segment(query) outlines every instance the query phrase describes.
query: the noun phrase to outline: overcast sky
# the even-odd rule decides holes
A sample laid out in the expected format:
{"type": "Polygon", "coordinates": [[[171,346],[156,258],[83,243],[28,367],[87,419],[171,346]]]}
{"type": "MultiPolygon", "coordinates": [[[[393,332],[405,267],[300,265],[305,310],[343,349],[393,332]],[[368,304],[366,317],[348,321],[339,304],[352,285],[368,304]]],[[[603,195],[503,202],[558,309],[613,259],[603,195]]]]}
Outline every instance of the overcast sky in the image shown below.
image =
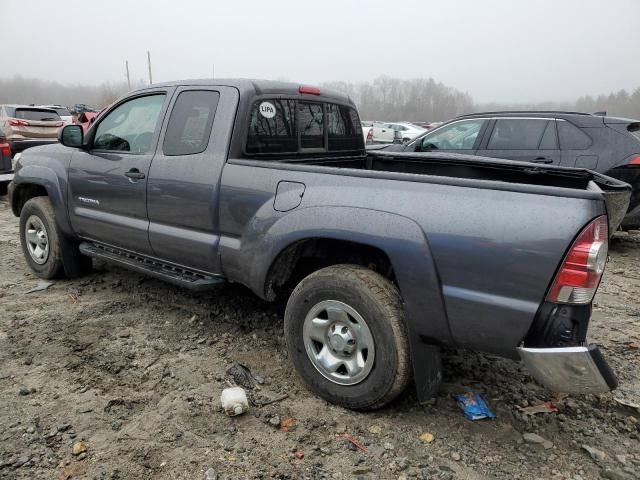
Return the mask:
{"type": "Polygon", "coordinates": [[[213,67],[216,77],[278,78],[309,83],[338,80],[366,82],[384,74],[400,78],[430,77],[471,94],[477,102],[569,100],[584,94],[606,93],[624,88],[631,91],[640,85],[640,0],[405,0],[401,1],[303,0],[164,1],[156,0],[0,0],[1,77],[19,75],[66,82],[94,83],[125,80],[125,60],[129,60],[132,79],[147,79],[146,51],[151,50],[154,81],[211,77],[213,67]]]}

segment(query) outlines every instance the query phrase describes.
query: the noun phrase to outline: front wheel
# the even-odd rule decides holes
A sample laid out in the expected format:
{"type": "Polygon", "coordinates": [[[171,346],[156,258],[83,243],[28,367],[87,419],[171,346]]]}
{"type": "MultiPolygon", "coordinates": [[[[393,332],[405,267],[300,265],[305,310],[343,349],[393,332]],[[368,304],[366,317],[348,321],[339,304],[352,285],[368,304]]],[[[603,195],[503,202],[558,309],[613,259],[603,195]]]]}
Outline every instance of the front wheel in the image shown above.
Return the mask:
{"type": "Polygon", "coordinates": [[[80,254],[76,244],[66,237],[59,230],[56,223],[54,210],[48,197],[41,196],[32,198],[26,202],[20,213],[20,239],[25,258],[29,266],[40,278],[49,279],[57,278],[65,274],[70,277],[77,276],[91,271],[91,259],[80,254]]]}
{"type": "Polygon", "coordinates": [[[372,410],[388,404],[405,389],[411,379],[411,370],[408,341],[401,300],[398,290],[391,282],[376,272],[357,265],[338,265],[321,269],[308,276],[296,287],[288,301],[285,314],[285,335],[289,354],[297,370],[309,388],[327,401],[355,410],[372,410]]]}

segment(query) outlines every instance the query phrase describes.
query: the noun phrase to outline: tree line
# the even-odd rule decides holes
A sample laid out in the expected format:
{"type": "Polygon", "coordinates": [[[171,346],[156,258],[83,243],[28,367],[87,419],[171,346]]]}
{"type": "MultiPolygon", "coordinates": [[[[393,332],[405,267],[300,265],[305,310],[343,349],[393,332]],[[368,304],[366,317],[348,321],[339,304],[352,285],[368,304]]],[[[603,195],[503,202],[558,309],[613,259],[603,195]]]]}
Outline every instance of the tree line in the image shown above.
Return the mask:
{"type": "MultiPolygon", "coordinates": [[[[631,93],[624,90],[596,96],[582,96],[574,101],[509,104],[503,103],[476,103],[470,95],[430,78],[420,78],[406,80],[383,76],[369,82],[352,83],[340,81],[323,83],[322,87],[346,93],[355,101],[362,119],[393,121],[443,121],[463,114],[484,111],[509,110],[565,110],[592,113],[604,110],[610,115],[640,119],[640,86],[631,93]]],[[[0,104],[12,103],[23,104],[57,104],[72,106],[77,103],[84,103],[100,108],[108,105],[129,90],[125,82],[106,82],[99,85],[63,84],[58,82],[14,76],[6,79],[0,79],[0,104]]],[[[131,87],[136,89],[144,84],[141,80],[131,87]]]]}
{"type": "Polygon", "coordinates": [[[529,103],[476,103],[469,94],[445,85],[430,78],[424,78],[405,80],[382,76],[371,82],[352,83],[344,82],[328,82],[321,85],[349,95],[357,105],[361,118],[368,120],[401,121],[444,121],[459,115],[485,111],[518,110],[560,110],[592,113],[606,111],[608,115],[640,119],[640,86],[630,93],[625,90],[597,96],[583,96],[574,101],[552,101],[529,103]]]}
{"type": "MultiPolygon", "coordinates": [[[[0,79],[0,104],[51,104],[67,106],[72,106],[78,103],[88,104],[100,109],[110,104],[129,90],[125,82],[116,83],[106,82],[99,85],[67,84],[51,81],[15,76],[11,78],[0,79]]],[[[136,88],[142,85],[141,81],[131,87],[136,88]]]]}

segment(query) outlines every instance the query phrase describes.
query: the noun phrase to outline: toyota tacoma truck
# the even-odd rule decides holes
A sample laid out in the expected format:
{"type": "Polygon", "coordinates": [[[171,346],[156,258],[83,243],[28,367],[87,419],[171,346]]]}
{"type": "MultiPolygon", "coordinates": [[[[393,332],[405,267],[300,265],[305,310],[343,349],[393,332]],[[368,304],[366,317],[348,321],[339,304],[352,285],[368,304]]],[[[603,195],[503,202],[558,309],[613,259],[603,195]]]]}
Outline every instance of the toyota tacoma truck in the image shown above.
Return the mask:
{"type": "Polygon", "coordinates": [[[285,300],[284,333],[291,361],[308,387],[324,399],[352,409],[371,410],[389,403],[414,381],[420,401],[435,394],[442,379],[440,353],[442,346],[475,350],[522,360],[536,379],[552,390],[573,393],[604,392],[616,388],[617,380],[597,346],[586,343],[592,302],[606,263],[609,234],[620,224],[631,194],[627,184],[588,170],[451,154],[365,152],[358,113],[349,97],[309,86],[270,81],[218,80],[165,83],[134,91],[110,106],[85,134],[79,125],[66,125],[59,135],[60,144],[29,149],[18,159],[9,192],[13,213],[20,218],[20,239],[27,265],[41,278],[72,277],[90,272],[93,257],[190,289],[207,290],[227,281],[242,284],[266,301],[285,300]]]}

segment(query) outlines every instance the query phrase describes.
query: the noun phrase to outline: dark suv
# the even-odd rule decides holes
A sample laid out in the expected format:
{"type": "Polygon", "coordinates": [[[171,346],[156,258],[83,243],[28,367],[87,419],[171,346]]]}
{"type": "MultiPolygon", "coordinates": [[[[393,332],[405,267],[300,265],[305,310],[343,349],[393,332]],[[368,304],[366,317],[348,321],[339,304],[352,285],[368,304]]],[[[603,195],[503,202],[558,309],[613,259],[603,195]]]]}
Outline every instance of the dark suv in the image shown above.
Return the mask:
{"type": "Polygon", "coordinates": [[[371,149],[383,149],[387,151],[437,151],[467,154],[573,167],[588,168],[624,181],[632,185],[633,193],[630,204],[623,226],[629,228],[640,226],[640,121],[595,114],[547,111],[512,111],[479,113],[458,117],[430,131],[403,145],[372,146],[371,149]]]}

